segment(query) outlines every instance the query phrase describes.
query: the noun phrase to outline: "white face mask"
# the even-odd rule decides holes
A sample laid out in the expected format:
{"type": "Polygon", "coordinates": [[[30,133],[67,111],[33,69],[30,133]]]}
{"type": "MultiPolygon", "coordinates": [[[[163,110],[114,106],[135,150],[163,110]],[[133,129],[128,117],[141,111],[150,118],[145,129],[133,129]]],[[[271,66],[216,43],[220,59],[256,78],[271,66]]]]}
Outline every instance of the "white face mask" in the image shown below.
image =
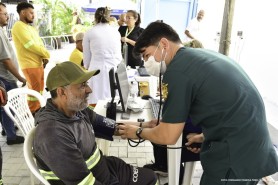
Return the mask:
{"type": "MultiPolygon", "coordinates": [[[[166,65],[165,60],[167,53],[165,54],[164,58],[161,62],[157,62],[154,57],[155,54],[159,45],[158,45],[153,55],[149,57],[147,61],[144,64],[145,67],[148,73],[151,75],[159,77],[160,73],[163,74],[164,74],[167,68],[166,65]]],[[[163,48],[162,52],[162,54],[164,50],[163,48]]]]}
{"type": "Polygon", "coordinates": [[[156,61],[153,55],[151,56],[150,56],[146,62],[145,61],[144,65],[148,73],[149,74],[155,76],[159,76],[160,72],[160,68],[161,66],[159,62],[156,62],[156,61]]]}

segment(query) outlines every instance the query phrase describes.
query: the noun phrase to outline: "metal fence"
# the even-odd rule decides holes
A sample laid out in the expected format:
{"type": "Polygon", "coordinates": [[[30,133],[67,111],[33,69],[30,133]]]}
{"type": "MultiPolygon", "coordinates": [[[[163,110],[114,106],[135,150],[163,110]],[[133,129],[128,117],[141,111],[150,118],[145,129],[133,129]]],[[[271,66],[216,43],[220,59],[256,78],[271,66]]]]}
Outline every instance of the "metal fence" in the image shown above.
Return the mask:
{"type": "Polygon", "coordinates": [[[41,37],[44,43],[45,47],[49,50],[61,49],[62,48],[67,44],[71,43],[71,41],[70,37],[72,37],[72,35],[61,35],[57,36],[45,36],[41,37]]]}

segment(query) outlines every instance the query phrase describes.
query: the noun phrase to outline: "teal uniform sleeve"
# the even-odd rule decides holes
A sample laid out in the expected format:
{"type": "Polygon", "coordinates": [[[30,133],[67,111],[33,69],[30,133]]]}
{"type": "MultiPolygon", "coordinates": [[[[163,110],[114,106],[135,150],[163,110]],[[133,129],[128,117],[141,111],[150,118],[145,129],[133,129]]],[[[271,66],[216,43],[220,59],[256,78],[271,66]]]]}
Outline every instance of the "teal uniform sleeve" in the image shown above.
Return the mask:
{"type": "Polygon", "coordinates": [[[191,104],[192,89],[192,85],[188,80],[187,75],[180,72],[172,71],[170,71],[164,76],[163,81],[163,88],[167,95],[163,110],[163,116],[162,120],[163,122],[172,123],[177,123],[184,122],[188,117],[191,104]],[[176,78],[180,80],[177,82],[176,78]]]}

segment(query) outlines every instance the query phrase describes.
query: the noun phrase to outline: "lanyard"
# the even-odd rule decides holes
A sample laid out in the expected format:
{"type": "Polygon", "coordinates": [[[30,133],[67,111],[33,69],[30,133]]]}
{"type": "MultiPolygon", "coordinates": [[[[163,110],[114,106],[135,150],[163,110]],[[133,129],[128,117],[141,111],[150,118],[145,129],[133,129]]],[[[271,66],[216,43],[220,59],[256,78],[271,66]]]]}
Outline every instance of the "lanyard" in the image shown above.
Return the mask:
{"type": "Polygon", "coordinates": [[[128,28],[127,26],[125,37],[126,37],[133,31],[134,27],[129,31],[128,32],[128,28]]]}

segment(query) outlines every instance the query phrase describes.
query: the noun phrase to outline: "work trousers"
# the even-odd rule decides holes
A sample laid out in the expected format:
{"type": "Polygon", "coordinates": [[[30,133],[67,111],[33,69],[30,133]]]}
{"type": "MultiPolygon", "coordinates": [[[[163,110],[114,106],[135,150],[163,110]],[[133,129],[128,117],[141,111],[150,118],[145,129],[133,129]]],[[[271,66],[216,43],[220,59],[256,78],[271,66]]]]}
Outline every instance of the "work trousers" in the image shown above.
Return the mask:
{"type": "Polygon", "coordinates": [[[2,153],[1,146],[0,149],[0,179],[2,179],[2,164],[3,162],[2,153]]]}
{"type": "Polygon", "coordinates": [[[130,165],[126,163],[121,159],[116,157],[111,156],[107,156],[109,157],[106,157],[108,167],[111,173],[117,178],[119,182],[114,184],[117,185],[158,185],[158,182],[157,177],[153,171],[149,169],[142,168],[130,165]]]}
{"type": "MultiPolygon", "coordinates": [[[[16,139],[16,133],[14,125],[14,123],[6,113],[3,107],[1,107],[1,115],[2,119],[1,120],[2,126],[5,131],[7,136],[7,140],[12,140],[16,139]]],[[[0,79],[5,85],[6,91],[8,92],[10,90],[17,88],[17,85],[15,81],[11,82],[9,82],[4,79],[0,77],[0,79]]]]}
{"type": "MultiPolygon", "coordinates": [[[[36,91],[40,93],[41,94],[43,94],[44,86],[44,68],[42,67],[38,67],[40,68],[27,68],[22,70],[27,82],[28,88],[36,91]]],[[[32,113],[35,113],[39,108],[40,110],[40,104],[36,97],[30,96],[28,96],[28,105],[32,113]]]]}
{"type": "MultiPolygon", "coordinates": [[[[107,168],[101,168],[101,166],[91,169],[92,174],[96,177],[96,181],[95,181],[94,185],[159,185],[157,177],[153,171],[149,169],[137,167],[128,164],[121,159],[113,156],[103,156],[104,159],[103,159],[101,164],[99,163],[96,165],[107,165],[108,169],[109,169],[108,176],[105,170],[107,168]],[[107,182],[102,182],[105,181],[107,182]]],[[[62,181],[58,180],[49,180],[50,184],[55,185],[65,185],[62,181]]]]}

